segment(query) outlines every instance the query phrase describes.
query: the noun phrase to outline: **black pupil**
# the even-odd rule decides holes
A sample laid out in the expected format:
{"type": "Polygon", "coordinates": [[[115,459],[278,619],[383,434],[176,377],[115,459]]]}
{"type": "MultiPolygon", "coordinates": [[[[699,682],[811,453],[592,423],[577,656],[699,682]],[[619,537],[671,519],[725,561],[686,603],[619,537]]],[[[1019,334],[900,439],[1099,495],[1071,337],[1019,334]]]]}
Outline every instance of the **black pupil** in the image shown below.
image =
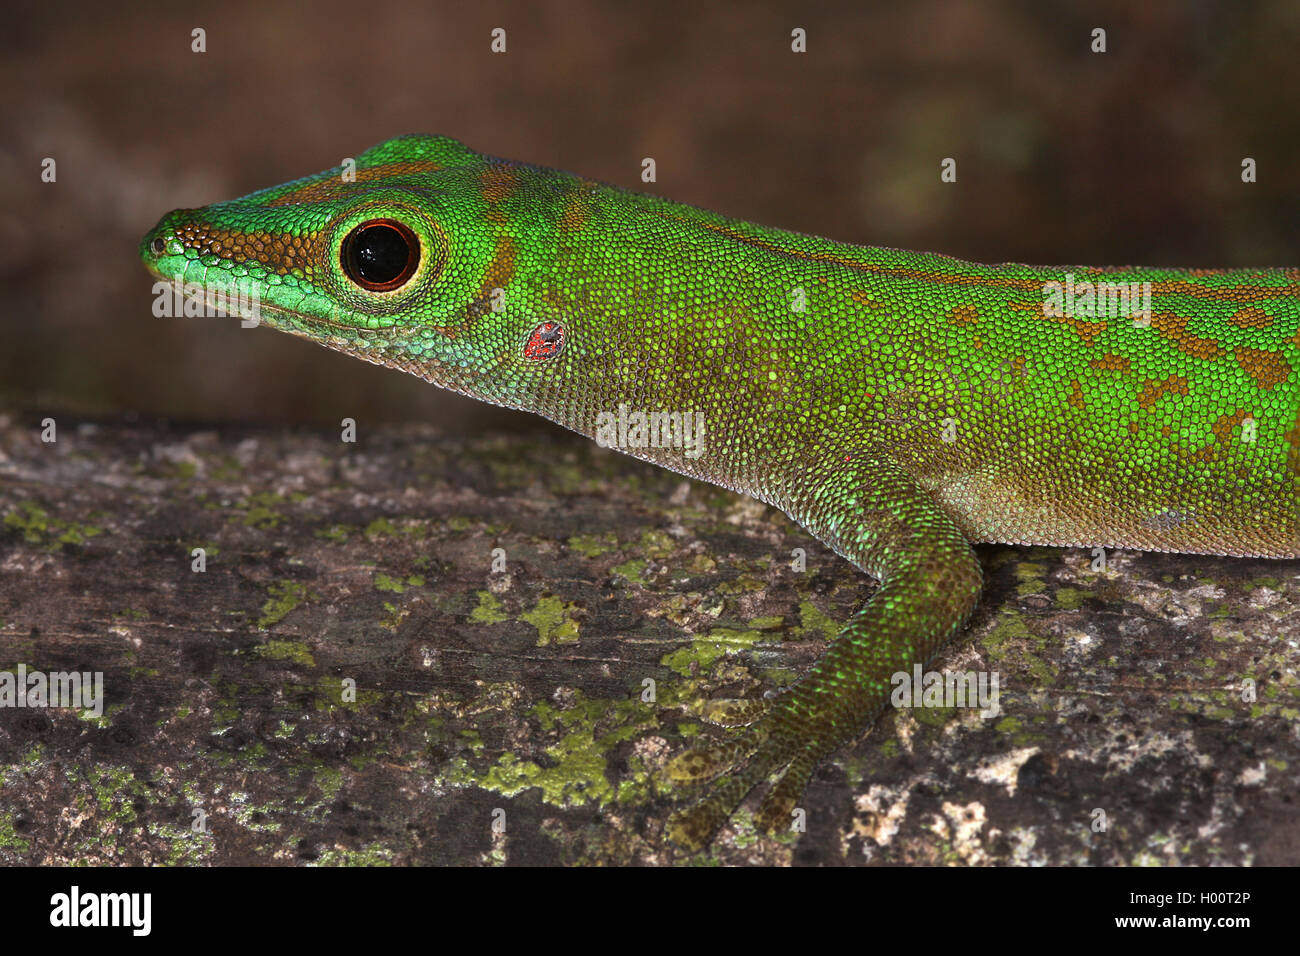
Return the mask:
{"type": "Polygon", "coordinates": [[[360,227],[353,235],[348,243],[347,254],[352,275],[366,285],[384,285],[392,283],[405,273],[415,253],[407,237],[395,227],[387,224],[375,224],[360,227]]]}

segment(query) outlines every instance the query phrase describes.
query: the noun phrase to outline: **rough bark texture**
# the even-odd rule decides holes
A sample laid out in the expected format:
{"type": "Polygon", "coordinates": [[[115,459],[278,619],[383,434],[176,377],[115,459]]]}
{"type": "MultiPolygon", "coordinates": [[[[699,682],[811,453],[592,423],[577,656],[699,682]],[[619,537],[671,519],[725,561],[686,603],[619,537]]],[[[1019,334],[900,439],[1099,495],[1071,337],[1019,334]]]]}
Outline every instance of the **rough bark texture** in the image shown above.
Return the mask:
{"type": "Polygon", "coordinates": [[[698,734],[724,735],[695,716],[701,699],[762,694],[801,673],[871,585],[776,511],[575,440],[492,436],[452,442],[428,427],[364,430],[354,445],[328,434],[61,423],[56,444],[41,443],[35,422],[0,418],[0,670],[103,671],[106,703],[102,716],[32,707],[0,709],[0,863],[362,864],[733,863],[1300,863],[1298,784],[1300,563],[1112,552],[1103,571],[1085,551],[983,546],[987,591],[977,618],[944,660],[947,669],[999,672],[1002,712],[987,719],[971,708],[901,710],[823,765],[806,795],[807,832],[775,839],[756,834],[742,811],[707,854],[687,855],[661,838],[674,798],[658,772],[677,747],[698,734]],[[807,549],[807,571],[790,570],[793,549],[807,549]],[[191,570],[196,547],[206,548],[206,572],[191,570]],[[1256,700],[1242,700],[1245,679],[1254,678],[1256,700]]]}

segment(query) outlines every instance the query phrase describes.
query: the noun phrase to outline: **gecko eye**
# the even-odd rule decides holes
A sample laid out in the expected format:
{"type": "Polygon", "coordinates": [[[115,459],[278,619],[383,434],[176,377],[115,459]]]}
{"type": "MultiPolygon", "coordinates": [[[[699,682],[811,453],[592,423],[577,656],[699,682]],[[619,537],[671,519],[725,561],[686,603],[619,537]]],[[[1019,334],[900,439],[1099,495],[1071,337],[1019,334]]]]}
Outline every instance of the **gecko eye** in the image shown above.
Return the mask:
{"type": "Polygon", "coordinates": [[[561,324],[553,322],[544,322],[533,331],[524,349],[524,357],[531,360],[541,360],[550,358],[559,353],[565,340],[565,330],[561,324]]]}
{"type": "Polygon", "coordinates": [[[404,224],[392,219],[379,219],[361,223],[346,236],[340,250],[341,265],[347,277],[365,290],[379,292],[391,291],[404,285],[414,273],[420,261],[420,243],[414,233],[404,224]]]}

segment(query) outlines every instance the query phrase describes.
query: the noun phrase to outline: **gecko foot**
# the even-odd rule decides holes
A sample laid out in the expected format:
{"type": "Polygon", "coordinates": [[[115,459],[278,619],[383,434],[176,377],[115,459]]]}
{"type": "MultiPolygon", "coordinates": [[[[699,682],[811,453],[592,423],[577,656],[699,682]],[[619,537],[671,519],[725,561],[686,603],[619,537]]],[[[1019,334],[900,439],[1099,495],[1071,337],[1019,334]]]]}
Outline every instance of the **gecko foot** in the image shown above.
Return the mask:
{"type": "Polygon", "coordinates": [[[761,802],[755,825],[772,834],[788,828],[796,804],[825,748],[799,743],[806,738],[793,724],[797,719],[790,711],[765,702],[719,701],[710,706],[707,718],[721,724],[714,717],[746,718],[738,722],[752,725],[727,742],[694,747],[676,756],[667,767],[668,777],[679,784],[697,784],[713,781],[706,797],[699,803],[673,815],[666,834],[674,842],[692,851],[702,849],[751,790],[770,780],[776,781],[761,802]]]}

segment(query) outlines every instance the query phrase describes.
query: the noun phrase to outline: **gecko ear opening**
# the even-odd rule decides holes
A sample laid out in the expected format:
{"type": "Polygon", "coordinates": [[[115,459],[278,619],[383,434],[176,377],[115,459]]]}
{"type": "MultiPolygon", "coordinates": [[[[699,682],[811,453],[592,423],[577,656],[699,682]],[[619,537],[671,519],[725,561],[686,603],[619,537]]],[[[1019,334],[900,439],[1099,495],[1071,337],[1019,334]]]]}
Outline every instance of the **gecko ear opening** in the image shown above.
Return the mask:
{"type": "Polygon", "coordinates": [[[542,360],[552,358],[560,352],[566,339],[566,333],[564,327],[558,323],[549,321],[540,324],[532,332],[524,348],[524,358],[531,360],[542,360]]]}
{"type": "Polygon", "coordinates": [[[394,291],[404,285],[415,272],[420,260],[420,241],[409,227],[395,219],[375,219],[358,224],[344,239],[340,248],[340,263],[345,274],[354,283],[367,291],[378,292],[394,291]]]}

